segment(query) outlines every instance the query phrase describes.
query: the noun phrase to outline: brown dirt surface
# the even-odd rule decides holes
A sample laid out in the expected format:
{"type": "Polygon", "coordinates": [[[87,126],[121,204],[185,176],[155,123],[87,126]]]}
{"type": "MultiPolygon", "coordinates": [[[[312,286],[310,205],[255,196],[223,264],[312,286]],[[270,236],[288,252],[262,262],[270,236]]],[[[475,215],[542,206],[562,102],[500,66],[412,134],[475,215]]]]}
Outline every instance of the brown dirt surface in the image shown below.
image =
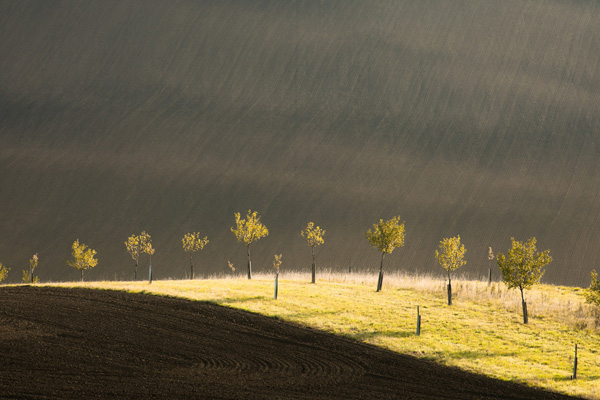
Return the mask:
{"type": "Polygon", "coordinates": [[[226,399],[566,399],[570,397],[534,389],[514,383],[499,381],[439,365],[325,333],[286,323],[276,319],[202,302],[112,291],[21,286],[0,288],[0,399],[93,399],[97,398],[226,399]]]}

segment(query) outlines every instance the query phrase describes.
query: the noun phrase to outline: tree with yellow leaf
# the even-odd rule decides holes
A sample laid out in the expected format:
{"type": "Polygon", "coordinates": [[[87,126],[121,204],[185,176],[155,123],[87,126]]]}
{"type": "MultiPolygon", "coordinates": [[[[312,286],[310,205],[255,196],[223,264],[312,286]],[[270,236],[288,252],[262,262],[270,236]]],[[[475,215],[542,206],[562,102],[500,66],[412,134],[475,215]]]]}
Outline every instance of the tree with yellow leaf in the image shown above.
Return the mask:
{"type": "Polygon", "coordinates": [[[186,233],[182,239],[183,250],[189,253],[190,269],[190,279],[194,279],[194,272],[192,260],[192,254],[195,252],[203,249],[209,241],[206,236],[202,239],[198,231],[194,233],[186,233]]]}
{"type": "Polygon", "coordinates": [[[247,245],[248,268],[248,279],[252,278],[251,268],[250,245],[255,241],[263,237],[268,236],[269,232],[265,225],[260,222],[260,217],[256,211],[249,210],[245,219],[241,219],[241,215],[239,212],[235,213],[236,228],[231,227],[231,230],[239,242],[243,242],[247,245]]]}
{"type": "Polygon", "coordinates": [[[585,297],[587,302],[600,307],[600,281],[598,278],[598,274],[595,270],[591,272],[591,283],[588,289],[583,292],[584,297],[585,297]]]}
{"type": "Polygon", "coordinates": [[[10,270],[11,269],[7,267],[0,263],[0,283],[4,280],[5,280],[8,275],[8,273],[10,270]]]}
{"type": "Polygon", "coordinates": [[[280,266],[282,262],[282,254],[278,254],[280,255],[274,255],[273,267],[275,271],[275,280],[274,295],[274,299],[277,300],[278,294],[278,279],[280,270],[280,266]]]}
{"type": "Polygon", "coordinates": [[[460,241],[460,236],[449,238],[444,238],[439,245],[439,251],[435,250],[435,256],[440,264],[448,273],[448,283],[447,287],[448,301],[448,305],[452,305],[451,278],[450,272],[454,271],[467,263],[464,259],[464,256],[466,252],[465,246],[460,241]]]}
{"type": "Polygon", "coordinates": [[[140,253],[144,253],[149,255],[149,271],[148,275],[149,283],[152,284],[152,267],[151,260],[152,256],[155,252],[155,247],[154,249],[152,245],[151,236],[144,231],[139,235],[140,249],[140,253]]]}
{"type": "Polygon", "coordinates": [[[36,276],[34,276],[34,271],[38,265],[38,255],[37,253],[32,256],[32,257],[29,262],[29,268],[30,269],[21,271],[23,272],[22,279],[24,283],[37,283],[39,278],[36,276]]]}
{"type": "Polygon", "coordinates": [[[404,222],[400,223],[400,215],[384,222],[382,218],[377,224],[373,224],[373,230],[369,229],[366,233],[366,237],[371,244],[382,253],[380,267],[378,283],[377,288],[377,292],[381,291],[383,279],[383,262],[385,254],[390,254],[395,248],[404,246],[405,232],[404,222]]]}
{"type": "Polygon", "coordinates": [[[83,273],[84,270],[92,268],[96,266],[99,261],[94,257],[98,253],[84,244],[80,244],[78,239],[72,244],[72,260],[67,261],[67,265],[75,268],[81,272],[81,281],[83,282],[84,278],[83,273]]]}
{"type": "Polygon", "coordinates": [[[524,298],[524,289],[529,289],[535,284],[539,282],[544,273],[543,268],[553,260],[549,254],[550,250],[546,250],[541,253],[537,251],[536,245],[537,239],[533,237],[524,243],[511,238],[512,246],[506,255],[499,253],[497,257],[497,264],[503,276],[504,281],[509,289],[514,288],[519,288],[521,293],[524,325],[528,323],[527,303],[524,298]]]}
{"type": "Polygon", "coordinates": [[[301,236],[306,239],[307,243],[311,248],[312,254],[312,279],[311,283],[315,283],[316,272],[315,253],[315,247],[324,243],[323,237],[326,231],[322,229],[318,226],[315,227],[314,222],[309,222],[306,228],[300,232],[301,236]]]}
{"type": "Polygon", "coordinates": [[[131,235],[124,243],[128,252],[132,258],[135,262],[134,277],[134,281],[137,280],[137,272],[140,254],[140,236],[136,235],[131,235]]]}

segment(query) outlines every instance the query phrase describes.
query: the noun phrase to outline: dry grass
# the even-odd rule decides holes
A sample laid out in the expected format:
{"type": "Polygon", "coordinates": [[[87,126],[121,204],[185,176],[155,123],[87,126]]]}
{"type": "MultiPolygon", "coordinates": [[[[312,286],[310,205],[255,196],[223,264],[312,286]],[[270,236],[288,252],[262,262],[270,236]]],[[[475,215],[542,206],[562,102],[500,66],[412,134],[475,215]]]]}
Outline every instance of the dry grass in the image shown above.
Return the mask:
{"type": "Polygon", "coordinates": [[[598,384],[600,377],[600,337],[598,333],[596,312],[585,303],[577,288],[540,285],[525,293],[531,310],[529,325],[522,324],[519,293],[507,290],[503,283],[494,282],[490,285],[482,281],[453,280],[454,301],[452,306],[446,306],[445,280],[424,275],[390,274],[385,276],[383,292],[375,293],[377,275],[362,273],[344,274],[328,272],[317,275],[317,284],[310,284],[310,274],[283,271],[279,277],[279,299],[273,300],[274,274],[255,274],[250,281],[240,274],[193,280],[162,280],[152,282],[94,282],[57,285],[119,290],[188,298],[242,309],[321,329],[398,352],[425,358],[444,364],[502,379],[515,381],[592,399],[600,399],[598,384]],[[579,346],[578,380],[572,382],[573,348],[576,342],[579,346]],[[423,323],[421,336],[415,335],[416,305],[420,306],[423,323]]]}

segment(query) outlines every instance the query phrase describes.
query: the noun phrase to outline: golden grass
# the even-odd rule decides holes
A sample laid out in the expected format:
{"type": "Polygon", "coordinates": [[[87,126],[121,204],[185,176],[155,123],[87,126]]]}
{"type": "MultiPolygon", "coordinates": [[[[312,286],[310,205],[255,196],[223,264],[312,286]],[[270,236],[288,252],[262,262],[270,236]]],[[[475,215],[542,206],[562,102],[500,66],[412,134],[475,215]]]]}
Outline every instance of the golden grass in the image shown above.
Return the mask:
{"type": "Polygon", "coordinates": [[[278,300],[273,300],[273,276],[256,274],[251,282],[242,276],[223,276],[200,280],[173,280],[155,281],[150,285],[146,282],[101,282],[54,284],[61,286],[112,289],[172,296],[210,302],[242,309],[325,330],[396,351],[429,359],[445,364],[507,380],[511,380],[592,399],[600,399],[600,340],[597,310],[587,305],[578,292],[582,289],[541,285],[525,293],[531,314],[528,326],[522,323],[519,292],[507,290],[504,284],[495,282],[488,286],[487,282],[458,280],[453,281],[454,300],[452,306],[446,306],[445,280],[424,276],[393,274],[385,276],[383,292],[375,293],[377,275],[321,273],[315,285],[311,284],[309,275],[289,272],[280,274],[278,300]],[[578,380],[571,379],[575,343],[579,346],[578,380]],[[416,336],[416,309],[419,305],[422,317],[422,336],[416,336]]]}

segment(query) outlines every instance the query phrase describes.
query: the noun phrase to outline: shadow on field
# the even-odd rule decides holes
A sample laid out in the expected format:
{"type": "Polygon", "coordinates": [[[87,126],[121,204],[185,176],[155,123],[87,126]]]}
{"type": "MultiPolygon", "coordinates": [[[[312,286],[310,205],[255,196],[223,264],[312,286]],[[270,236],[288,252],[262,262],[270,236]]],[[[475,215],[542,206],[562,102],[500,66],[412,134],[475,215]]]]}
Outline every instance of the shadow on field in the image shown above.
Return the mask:
{"type": "Polygon", "coordinates": [[[71,289],[40,287],[0,287],[0,355],[0,397],[7,399],[41,398],[68,399],[138,398],[197,399],[394,399],[565,399],[569,397],[527,387],[514,383],[499,381],[398,354],[348,339],[282,322],[272,318],[202,302],[105,290],[71,289]]]}

